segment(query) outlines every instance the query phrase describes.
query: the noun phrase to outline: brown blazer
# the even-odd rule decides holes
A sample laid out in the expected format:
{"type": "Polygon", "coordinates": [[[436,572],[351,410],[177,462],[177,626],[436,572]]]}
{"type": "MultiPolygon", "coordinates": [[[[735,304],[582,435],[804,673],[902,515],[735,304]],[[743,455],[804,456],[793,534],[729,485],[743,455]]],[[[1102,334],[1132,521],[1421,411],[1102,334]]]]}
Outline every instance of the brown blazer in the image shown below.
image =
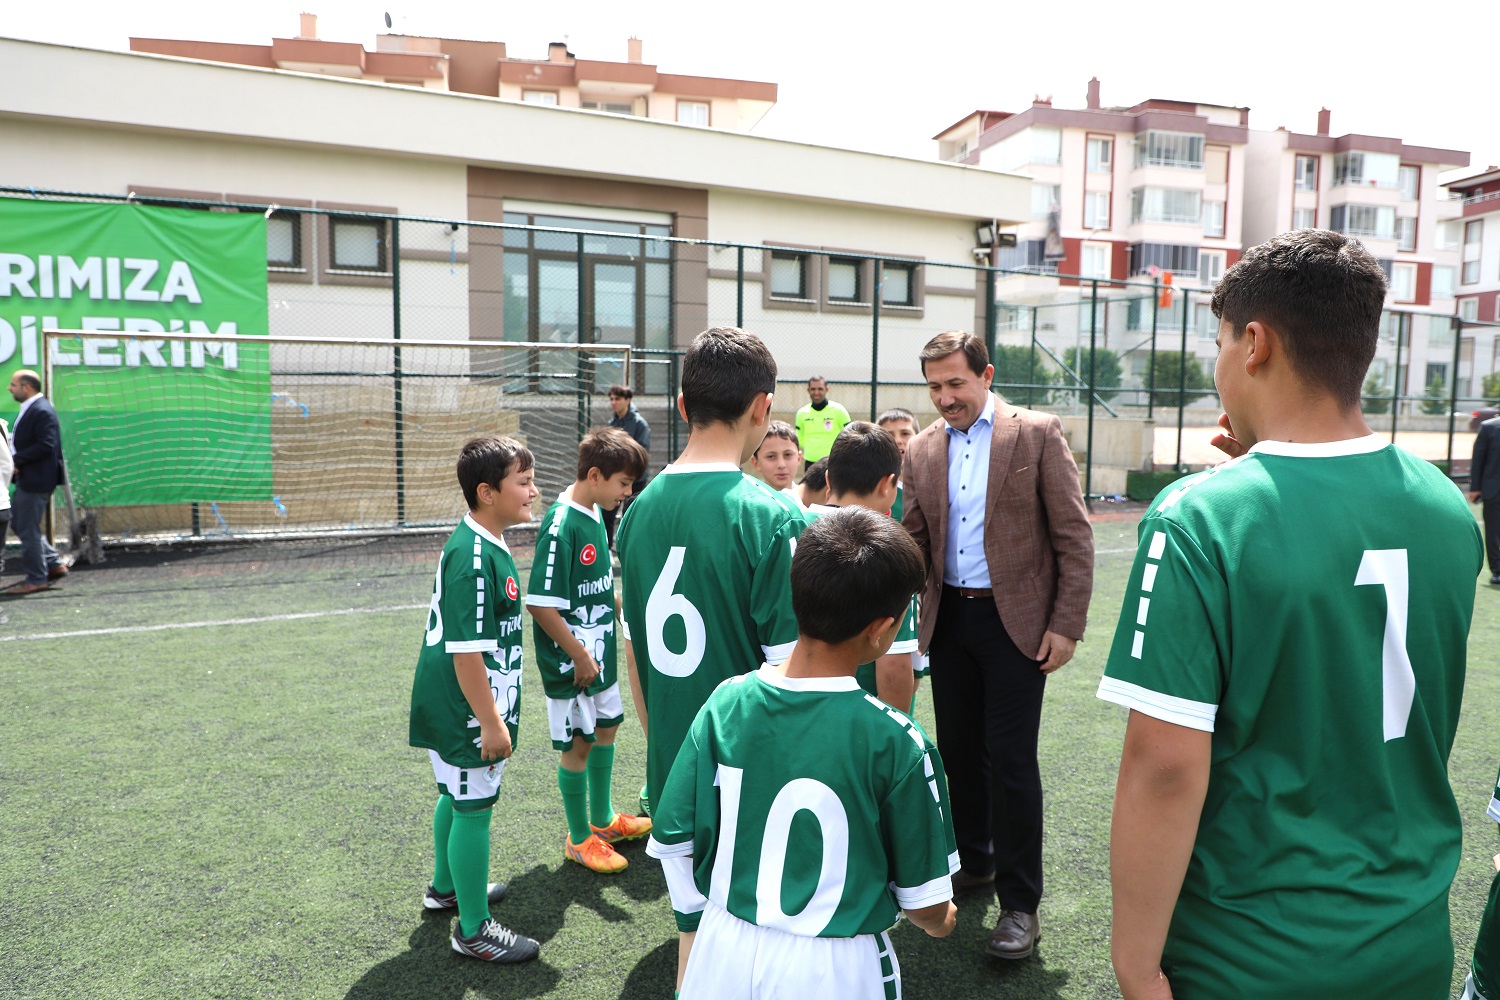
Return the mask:
{"type": "MultiPolygon", "coordinates": [[[[997,609],[1011,639],[1024,654],[1035,657],[1046,630],[1077,640],[1083,637],[1092,586],[1094,544],[1075,464],[1056,416],[1011,406],[997,397],[985,507],[984,546],[997,609]]],[[[938,418],[909,443],[903,463],[904,523],[927,558],[928,575],[922,596],[918,646],[925,651],[932,641],[943,582],[948,505],[948,424],[938,418]]]]}

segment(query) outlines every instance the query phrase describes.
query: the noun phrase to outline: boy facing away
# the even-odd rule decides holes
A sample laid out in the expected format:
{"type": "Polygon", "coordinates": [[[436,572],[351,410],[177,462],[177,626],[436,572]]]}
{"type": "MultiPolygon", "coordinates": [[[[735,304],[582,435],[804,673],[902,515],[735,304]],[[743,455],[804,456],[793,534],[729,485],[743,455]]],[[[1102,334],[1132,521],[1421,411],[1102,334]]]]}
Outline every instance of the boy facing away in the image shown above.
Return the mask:
{"type": "MultiPolygon", "coordinates": [[[[873,424],[858,420],[849,424],[836,436],[828,456],[829,503],[810,506],[805,515],[808,523],[836,509],[858,506],[886,515],[891,515],[901,463],[901,452],[890,434],[873,424]]],[[[855,677],[861,688],[901,711],[910,713],[914,696],[913,654],[917,651],[916,603],[914,597],[901,621],[897,635],[890,647],[878,660],[860,665],[855,677]]]]}
{"type": "Polygon", "coordinates": [[[409,745],[428,749],[439,795],[433,817],[435,872],[423,900],[426,910],[459,912],[450,945],[457,953],[487,961],[510,963],[536,958],[539,944],[492,919],[489,906],[504,896],[504,886],[489,883],[490,821],[505,765],[513,750],[519,720],[523,633],[518,571],[502,536],[505,528],[530,520],[530,503],[539,494],[533,484],[533,457],[524,446],[507,437],[487,437],[469,441],[461,451],[456,471],[469,511],[445,544],[438,563],[425,633],[412,688],[409,745]]]}
{"type": "Polygon", "coordinates": [[[549,727],[554,748],[562,752],[557,778],[568,828],[563,856],[599,873],[616,873],[627,867],[628,861],[610,845],[646,835],[652,827],[649,820],[614,811],[611,792],[616,731],[624,716],[617,676],[614,581],[602,511],[617,509],[644,473],[648,454],[623,430],[607,429],[589,434],[580,442],[576,481],[548,510],[541,524],[525,604],[532,617],[534,645],[547,703],[549,727]]]}
{"type": "Polygon", "coordinates": [[[923,557],[905,529],[885,515],[853,506],[822,515],[803,533],[791,570],[791,589],[800,636],[783,672],[769,665],[721,684],[696,718],[663,790],[648,854],[662,860],[675,911],[701,918],[696,931],[685,929],[680,987],[682,1000],[723,1000],[820,997],[877,1000],[900,996],[900,968],[886,931],[901,913],[932,936],[944,937],[955,927],[950,875],[958,866],[942,765],[936,749],[914,721],[860,689],[853,675],[859,663],[879,658],[892,644],[925,573],[923,557]]]}
{"type": "Polygon", "coordinates": [[[1140,544],[1099,696],[1129,708],[1112,824],[1113,962],[1124,999],[1393,997],[1430,1000],[1449,997],[1453,961],[1447,896],[1459,857],[1461,827],[1446,768],[1459,716],[1481,541],[1463,496],[1441,471],[1371,434],[1360,412],[1360,390],[1376,346],[1387,283],[1380,265],[1357,241],[1323,230],[1298,230],[1255,247],[1219,281],[1211,307],[1220,321],[1215,381],[1225,413],[1215,443],[1235,459],[1165,489],[1139,526],[1140,544]]]}

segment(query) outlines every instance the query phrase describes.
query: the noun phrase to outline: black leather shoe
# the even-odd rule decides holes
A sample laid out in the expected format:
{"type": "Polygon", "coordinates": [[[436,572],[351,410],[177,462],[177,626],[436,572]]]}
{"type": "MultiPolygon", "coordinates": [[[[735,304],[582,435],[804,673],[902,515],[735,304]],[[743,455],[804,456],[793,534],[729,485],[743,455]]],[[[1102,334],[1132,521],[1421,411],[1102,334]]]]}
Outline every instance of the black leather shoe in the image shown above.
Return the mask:
{"type": "Polygon", "coordinates": [[[1488,582],[1492,585],[1500,585],[1500,574],[1492,574],[1488,582]]]}
{"type": "Polygon", "coordinates": [[[975,874],[961,869],[951,876],[953,893],[955,898],[959,896],[983,890],[993,892],[994,888],[995,876],[994,872],[983,874],[975,874]]]}
{"type": "Polygon", "coordinates": [[[1018,960],[1030,957],[1040,936],[1039,916],[1034,913],[1024,913],[1013,910],[1005,910],[1002,914],[988,940],[986,950],[989,955],[1008,960],[1018,960]]]}

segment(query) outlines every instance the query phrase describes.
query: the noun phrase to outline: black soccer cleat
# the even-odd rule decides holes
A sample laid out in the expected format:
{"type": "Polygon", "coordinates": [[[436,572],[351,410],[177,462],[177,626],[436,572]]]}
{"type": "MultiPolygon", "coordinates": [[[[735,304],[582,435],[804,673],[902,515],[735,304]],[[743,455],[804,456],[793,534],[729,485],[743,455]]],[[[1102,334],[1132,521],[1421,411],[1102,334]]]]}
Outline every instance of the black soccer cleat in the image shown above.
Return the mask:
{"type": "MultiPolygon", "coordinates": [[[[424,909],[431,911],[450,911],[457,908],[457,893],[439,894],[431,884],[426,889],[422,900],[424,909]]],[[[488,883],[488,904],[497,904],[505,895],[507,890],[506,884],[496,883],[488,883]]]]}
{"type": "Polygon", "coordinates": [[[473,936],[462,937],[458,925],[451,939],[452,949],[459,954],[485,961],[508,964],[523,962],[536,958],[539,952],[539,942],[510,930],[492,918],[487,918],[473,936]]]}

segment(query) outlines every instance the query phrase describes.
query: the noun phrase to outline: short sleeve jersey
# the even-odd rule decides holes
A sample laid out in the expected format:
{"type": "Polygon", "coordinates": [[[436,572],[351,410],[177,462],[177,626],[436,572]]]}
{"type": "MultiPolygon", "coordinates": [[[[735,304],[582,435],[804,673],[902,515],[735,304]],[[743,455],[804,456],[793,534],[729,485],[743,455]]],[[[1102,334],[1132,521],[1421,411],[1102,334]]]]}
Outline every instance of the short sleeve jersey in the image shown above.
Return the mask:
{"type": "Polygon", "coordinates": [[[491,691],[514,744],[518,736],[522,674],[522,612],[518,573],[506,543],[466,515],[450,536],[440,556],[422,646],[413,683],[409,724],[409,744],[434,750],[446,763],[458,767],[485,767],[479,753],[479,724],[459,687],[453,654],[481,652],[491,691]]]}
{"type": "Polygon", "coordinates": [[[842,429],[850,422],[850,415],[842,405],[829,400],[822,409],[814,409],[810,402],[795,412],[794,423],[805,462],[811,463],[828,456],[833,442],[842,429]]]}
{"type": "MultiPolygon", "coordinates": [[[[596,694],[617,683],[617,647],[615,631],[614,580],[607,534],[597,507],[585,507],[561,496],[547,511],[538,529],[538,540],[525,601],[526,606],[557,608],[572,634],[581,642],[600,666],[600,673],[585,693],[596,694]]],[[[547,698],[568,699],[579,693],[573,682],[573,661],[533,619],[533,637],[538,668],[547,698]]]]}
{"type": "Polygon", "coordinates": [[[616,545],[621,561],[625,636],[631,640],[648,715],[647,795],[654,803],[697,711],[721,681],[763,661],[779,663],[789,654],[799,635],[790,597],[790,567],[796,540],[804,526],[802,512],[778,491],[729,464],[668,466],[628,508],[617,531],[616,545]]]}
{"type": "Polygon", "coordinates": [[[945,777],[938,752],[916,721],[860,690],[851,677],[790,679],[771,666],[724,683],[699,714],[673,768],[654,818],[649,853],[658,858],[692,856],[696,892],[747,922],[809,937],[847,937],[884,931],[896,921],[898,909],[915,909],[951,899],[950,875],[959,869],[945,777]]]}
{"type": "Polygon", "coordinates": [[[896,497],[891,511],[891,515],[896,521],[900,522],[904,515],[904,485],[898,480],[896,487],[896,497]]]}
{"type": "MultiPolygon", "coordinates": [[[[917,597],[914,595],[909,604],[897,635],[886,655],[915,653],[918,649],[917,612],[917,597]]],[[[864,690],[878,696],[876,663],[871,662],[859,665],[856,675],[857,684],[864,690]]],[[[811,505],[804,513],[805,520],[809,525],[822,514],[838,508],[830,505],[811,505]]],[[[914,660],[914,674],[916,673],[914,660]]]]}
{"type": "Polygon", "coordinates": [[[1459,489],[1431,465],[1372,436],[1327,444],[1259,443],[1247,455],[1163,490],[1139,525],[1139,547],[1099,695],[1151,717],[1212,733],[1209,785],[1196,841],[1166,942],[1162,964],[1177,995],[1300,998],[1335,996],[1447,997],[1452,962],[1447,895],[1459,858],[1460,822],[1445,770],[1459,716],[1468,633],[1483,545],[1459,489]]]}

